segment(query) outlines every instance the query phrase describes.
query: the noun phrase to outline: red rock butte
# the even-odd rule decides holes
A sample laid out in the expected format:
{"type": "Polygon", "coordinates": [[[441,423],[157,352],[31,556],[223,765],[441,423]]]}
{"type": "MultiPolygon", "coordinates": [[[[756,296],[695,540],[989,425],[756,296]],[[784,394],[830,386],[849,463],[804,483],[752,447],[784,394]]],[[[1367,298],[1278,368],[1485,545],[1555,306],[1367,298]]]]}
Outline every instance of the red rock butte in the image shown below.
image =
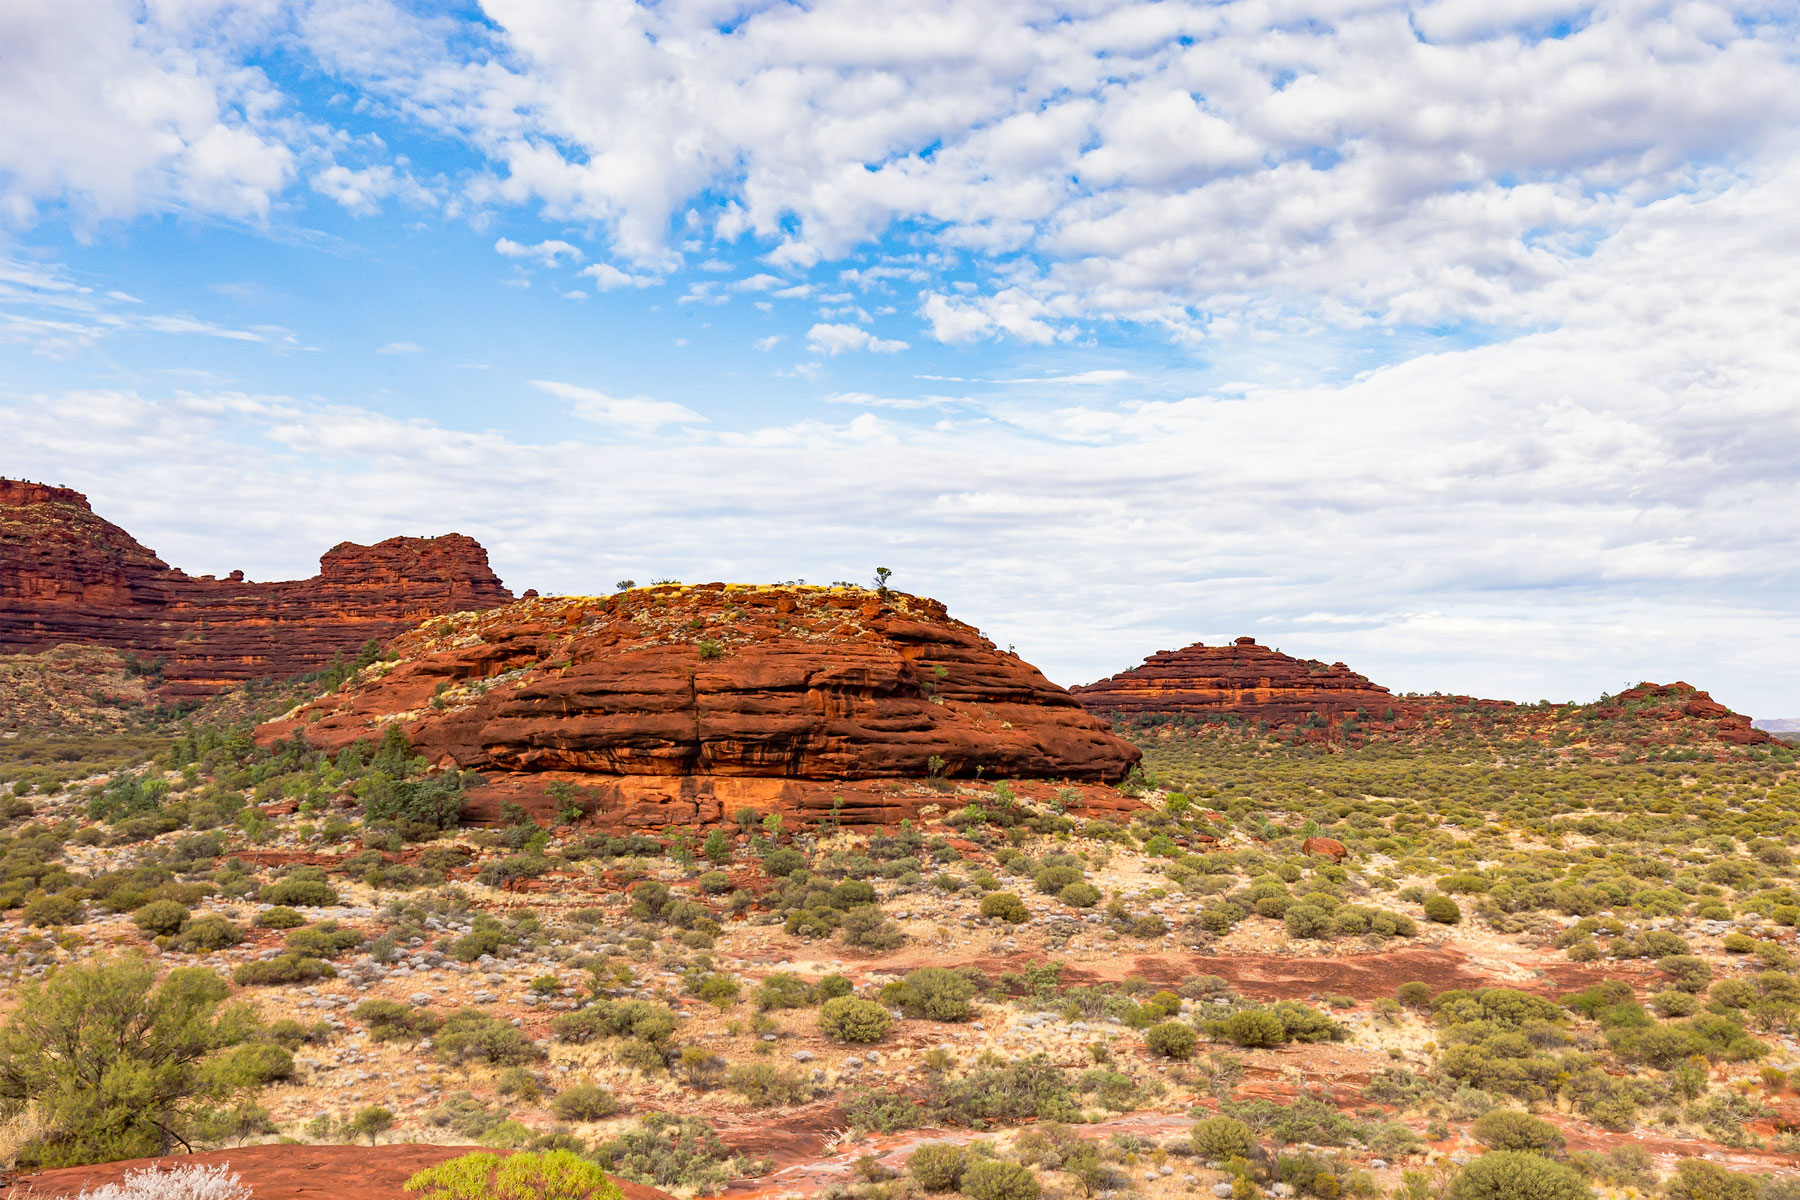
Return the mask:
{"type": "Polygon", "coordinates": [[[1251,637],[1241,637],[1225,647],[1196,643],[1180,650],[1161,651],[1146,658],[1143,665],[1092,684],[1071,689],[1077,700],[1092,711],[1103,713],[1229,714],[1277,725],[1292,725],[1314,714],[1331,721],[1365,710],[1376,718],[1400,706],[1391,692],[1340,663],[1329,664],[1294,658],[1258,644],[1251,637]]]}
{"type": "Polygon", "coordinates": [[[812,816],[838,805],[856,822],[897,820],[932,798],[902,797],[899,781],[937,776],[1109,783],[1123,779],[1142,755],[1027,662],[995,646],[932,599],[855,588],[711,584],[641,588],[603,597],[528,598],[495,610],[432,619],[389,644],[394,660],[370,666],[342,688],[261,729],[264,741],[297,733],[327,750],[379,736],[397,720],[416,749],[438,764],[482,771],[489,795],[533,805],[553,782],[566,782],[595,797],[609,824],[707,823],[748,807],[812,816]],[[891,786],[856,786],[856,781],[893,781],[891,786]]]}
{"type": "Polygon", "coordinates": [[[319,669],[340,654],[352,658],[367,639],[386,640],[429,615],[503,605],[513,597],[492,572],[481,544],[459,533],[427,538],[394,537],[367,547],[344,541],[322,555],[319,575],[300,581],[254,583],[235,571],[228,578],[196,577],[171,568],[124,530],[94,514],[84,494],[68,489],[0,478],[0,653],[34,652],[64,643],[96,644],[164,661],[162,694],[170,698],[202,696],[257,677],[289,677],[319,669]]]}

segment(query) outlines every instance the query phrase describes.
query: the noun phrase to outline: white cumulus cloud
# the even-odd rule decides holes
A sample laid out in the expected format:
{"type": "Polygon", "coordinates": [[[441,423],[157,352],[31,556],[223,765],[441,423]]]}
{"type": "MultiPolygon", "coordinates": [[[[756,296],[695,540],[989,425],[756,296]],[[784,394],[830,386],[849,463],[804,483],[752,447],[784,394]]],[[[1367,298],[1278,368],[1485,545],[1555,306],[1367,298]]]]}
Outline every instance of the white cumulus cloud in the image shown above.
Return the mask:
{"type": "Polygon", "coordinates": [[[894,353],[908,348],[908,343],[898,340],[886,340],[875,337],[871,332],[856,325],[841,323],[819,323],[812,326],[807,333],[808,348],[815,354],[837,355],[845,352],[866,351],[881,353],[894,353]]]}
{"type": "Polygon", "coordinates": [[[545,266],[554,266],[565,257],[572,262],[581,262],[585,256],[579,248],[563,240],[544,240],[534,244],[525,244],[503,237],[495,243],[495,250],[504,257],[536,261],[545,266]]]}
{"type": "Polygon", "coordinates": [[[557,381],[533,380],[532,386],[568,402],[571,414],[582,420],[623,429],[638,434],[650,434],[670,425],[692,425],[706,423],[706,417],[678,403],[657,400],[644,396],[616,397],[597,390],[557,381]]]}
{"type": "Polygon", "coordinates": [[[640,275],[627,272],[607,263],[594,263],[583,269],[581,273],[594,279],[596,288],[603,292],[625,287],[644,288],[662,284],[662,278],[652,275],[640,275]]]}

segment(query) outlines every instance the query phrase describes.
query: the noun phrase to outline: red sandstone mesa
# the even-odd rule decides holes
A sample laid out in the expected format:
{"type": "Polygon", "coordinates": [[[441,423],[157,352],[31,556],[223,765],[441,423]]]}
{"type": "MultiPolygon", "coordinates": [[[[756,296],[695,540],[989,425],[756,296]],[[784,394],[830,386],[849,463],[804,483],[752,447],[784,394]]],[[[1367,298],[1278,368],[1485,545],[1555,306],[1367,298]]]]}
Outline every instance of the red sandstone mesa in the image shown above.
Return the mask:
{"type": "Polygon", "coordinates": [[[714,820],[741,807],[800,812],[841,802],[847,816],[893,820],[932,798],[895,799],[893,789],[855,786],[857,781],[959,777],[1047,779],[1104,783],[1122,780],[1141,754],[1018,656],[1005,653],[931,599],[861,589],[711,584],[644,588],[609,596],[525,599],[497,610],[432,619],[389,645],[398,660],[369,667],[355,681],[262,730],[265,739],[297,733],[330,750],[360,738],[377,739],[397,719],[416,749],[437,763],[482,771],[524,803],[554,780],[592,789],[604,814],[642,810],[625,824],[714,820]]]}
{"type": "Polygon", "coordinates": [[[1209,646],[1199,643],[1174,651],[1161,651],[1146,658],[1143,665],[1089,685],[1070,689],[1079,701],[1094,712],[1115,713],[1231,714],[1276,725],[1293,725],[1315,714],[1331,722],[1365,709],[1376,719],[1398,706],[1392,693],[1338,662],[1330,665],[1298,659],[1257,644],[1253,638],[1240,637],[1230,646],[1209,646]]]}
{"type": "Polygon", "coordinates": [[[81,492],[0,478],[0,653],[32,652],[63,643],[97,644],[165,661],[163,694],[172,697],[205,695],[244,681],[265,676],[286,677],[321,668],[339,653],[351,657],[366,640],[387,640],[430,614],[494,607],[513,598],[491,570],[481,544],[459,533],[430,538],[393,537],[369,547],[343,542],[322,556],[319,575],[302,581],[247,583],[237,571],[228,578],[193,577],[171,568],[120,528],[95,515],[81,492]]]}

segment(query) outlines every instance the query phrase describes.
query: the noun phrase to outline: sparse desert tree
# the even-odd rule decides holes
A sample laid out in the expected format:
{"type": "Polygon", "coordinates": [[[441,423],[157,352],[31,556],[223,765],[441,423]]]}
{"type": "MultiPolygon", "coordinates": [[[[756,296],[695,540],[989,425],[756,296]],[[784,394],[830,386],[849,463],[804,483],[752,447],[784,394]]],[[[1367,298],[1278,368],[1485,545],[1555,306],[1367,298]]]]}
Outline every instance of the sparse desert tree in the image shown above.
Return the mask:
{"type": "Polygon", "coordinates": [[[229,1073],[208,1071],[209,1058],[246,1040],[257,1026],[248,1006],[223,1003],[230,989],[221,977],[201,968],[177,968],[158,985],[153,967],[140,957],[131,956],[60,968],[42,982],[22,985],[17,1005],[0,1033],[0,1116],[12,1117],[33,1103],[44,1126],[39,1138],[20,1149],[20,1162],[43,1168],[164,1154],[177,1144],[190,1148],[200,1113],[238,1090],[229,1073]]]}

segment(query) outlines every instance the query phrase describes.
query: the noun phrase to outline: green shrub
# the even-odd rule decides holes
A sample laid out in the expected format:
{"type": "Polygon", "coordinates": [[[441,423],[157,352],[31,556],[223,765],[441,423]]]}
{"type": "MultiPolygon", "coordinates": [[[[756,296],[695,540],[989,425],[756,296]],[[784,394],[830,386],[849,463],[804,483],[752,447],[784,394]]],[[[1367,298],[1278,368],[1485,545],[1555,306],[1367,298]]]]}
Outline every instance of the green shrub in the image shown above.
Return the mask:
{"type": "Polygon", "coordinates": [[[807,1007],[813,1003],[813,989],[797,976],[786,972],[775,972],[765,978],[754,991],[751,998],[760,1010],[791,1009],[807,1007]]]}
{"type": "Polygon", "coordinates": [[[284,954],[271,959],[243,963],[233,970],[233,981],[241,986],[269,985],[302,982],[323,977],[334,977],[337,973],[331,964],[322,960],[290,954],[284,954]]]}
{"type": "Polygon", "coordinates": [[[1164,918],[1155,914],[1144,914],[1131,919],[1128,928],[1132,936],[1143,938],[1151,938],[1160,937],[1168,931],[1168,925],[1164,918]]]}
{"type": "Polygon", "coordinates": [[[305,924],[305,918],[295,909],[285,906],[276,906],[266,910],[257,916],[255,923],[258,927],[272,929],[293,929],[305,924]]]}
{"type": "Polygon", "coordinates": [[[1483,1154],[1462,1168],[1446,1192],[1447,1200],[1593,1200],[1593,1191],[1573,1168],[1528,1151],[1496,1151],[1483,1154]]]}
{"type": "Polygon", "coordinates": [[[937,1193],[958,1191],[968,1163],[968,1155],[965,1146],[947,1143],[929,1143],[919,1147],[907,1160],[906,1169],[911,1178],[926,1192],[937,1193]]]}
{"type": "Polygon", "coordinates": [[[1521,1111],[1497,1108],[1489,1111],[1475,1122],[1471,1131],[1476,1140],[1491,1150],[1524,1150],[1546,1153],[1559,1153],[1565,1145],[1565,1138],[1553,1124],[1521,1111]]]}
{"type": "Polygon", "coordinates": [[[1420,1009],[1428,1007],[1433,995],[1430,985],[1422,982],[1413,981],[1402,984],[1397,990],[1396,996],[1400,1003],[1409,1007],[1420,1009]]]}
{"type": "Polygon", "coordinates": [[[417,779],[396,779],[379,770],[366,777],[357,787],[357,793],[364,803],[364,816],[371,822],[394,822],[433,829],[448,829],[456,826],[465,797],[467,780],[474,778],[453,770],[417,779]]]}
{"type": "Polygon", "coordinates": [[[1286,909],[1283,919],[1287,930],[1291,936],[1303,938],[1317,938],[1325,936],[1331,931],[1332,916],[1322,909],[1308,904],[1294,904],[1286,909]]]}
{"type": "Polygon", "coordinates": [[[1022,924],[1030,919],[1029,911],[1023,901],[1015,894],[1008,892],[992,892],[983,897],[979,906],[980,915],[985,918],[996,918],[1011,924],[1022,924]]]}
{"type": "Polygon", "coordinates": [[[322,879],[288,877],[265,886],[259,892],[259,900],[263,903],[282,906],[322,907],[339,905],[340,901],[334,889],[322,879]]]}
{"type": "Polygon", "coordinates": [[[221,916],[212,914],[190,921],[172,943],[175,948],[192,953],[212,952],[235,945],[243,940],[244,933],[238,926],[221,916]]]}
{"type": "Polygon", "coordinates": [[[619,1109],[619,1102],[609,1089],[595,1084],[578,1084],[565,1089],[554,1097],[549,1106],[552,1114],[560,1120],[571,1121],[599,1121],[615,1115],[619,1109]]]}
{"type": "Polygon", "coordinates": [[[674,1014],[667,1008],[647,1001],[635,1000],[616,1001],[601,1000],[574,1012],[560,1014],[552,1020],[552,1031],[559,1040],[573,1044],[585,1044],[604,1037],[628,1037],[653,1046],[663,1046],[673,1037],[677,1024],[674,1014]]]}
{"type": "Polygon", "coordinates": [[[284,946],[290,951],[305,957],[331,959],[364,943],[364,935],[353,929],[342,927],[334,920],[294,930],[284,938],[284,946]]]}
{"type": "Polygon", "coordinates": [[[1651,997],[1650,1003],[1661,1016],[1668,1017],[1688,1017],[1698,1012],[1701,1006],[1701,1000],[1693,994],[1672,989],[1659,992],[1651,997]]]}
{"type": "Polygon", "coordinates": [[[1712,980],[1712,969],[1702,958],[1690,955],[1672,955],[1657,960],[1656,967],[1671,976],[1671,984],[1677,990],[1695,993],[1703,992],[1712,980]]]}
{"type": "Polygon", "coordinates": [[[975,993],[975,985],[969,977],[959,972],[940,967],[926,967],[909,972],[902,980],[889,983],[882,988],[881,997],[883,1002],[901,1009],[908,1017],[945,1022],[960,1022],[968,1019],[973,1013],[972,999],[975,993]]]}
{"type": "Polygon", "coordinates": [[[806,857],[794,849],[784,847],[772,850],[762,858],[763,871],[770,876],[779,878],[789,876],[806,866],[806,857]]]}
{"type": "Polygon", "coordinates": [[[133,923],[142,931],[153,936],[176,934],[188,922],[190,915],[189,907],[173,900],[158,900],[145,905],[133,913],[133,923]]]}
{"type": "Polygon", "coordinates": [[[832,907],[842,911],[876,903],[878,895],[872,885],[861,879],[849,879],[838,884],[829,891],[828,903],[832,907]]]}
{"type": "Polygon", "coordinates": [[[1061,902],[1075,908],[1090,908],[1096,905],[1102,897],[1098,888],[1084,881],[1072,882],[1058,891],[1057,897],[1061,902]]]}
{"type": "Polygon", "coordinates": [[[1730,1171],[1716,1164],[1697,1159],[1684,1159],[1676,1164],[1675,1170],[1665,1185],[1665,1196],[1670,1200],[1756,1200],[1759,1191],[1755,1177],[1730,1171]]]}
{"type": "Polygon", "coordinates": [[[845,914],[841,925],[844,945],[881,952],[894,949],[906,943],[907,937],[896,923],[886,919],[879,908],[873,905],[853,909],[845,914]]]}
{"type": "Polygon", "coordinates": [[[959,1079],[936,1079],[930,1105],[936,1119],[966,1124],[989,1122],[1015,1123],[1029,1119],[1069,1121],[1080,1115],[1065,1073],[1041,1054],[1022,1061],[978,1065],[959,1079]]]}
{"type": "Polygon", "coordinates": [[[497,1066],[514,1066],[524,1064],[542,1056],[542,1052],[525,1038],[519,1029],[506,1022],[475,1009],[464,1008],[449,1015],[433,1038],[433,1049],[440,1059],[455,1064],[479,1062],[497,1066]]]}
{"type": "Polygon", "coordinates": [[[784,922],[784,930],[791,935],[810,938],[822,938],[828,936],[840,926],[844,917],[840,911],[825,904],[820,904],[805,908],[798,908],[790,911],[784,922]]]}
{"type": "Polygon", "coordinates": [[[1145,1036],[1146,1047],[1152,1052],[1162,1057],[1180,1060],[1185,1060],[1192,1056],[1197,1039],[1195,1031],[1188,1025],[1175,1021],[1167,1021],[1147,1029],[1145,1036]]]}
{"type": "Polygon", "coordinates": [[[841,996],[826,1002],[820,1009],[819,1025],[822,1032],[838,1041],[853,1043],[874,1043],[885,1037],[891,1028],[892,1018],[886,1009],[878,1004],[851,996],[841,996]]]}
{"type": "Polygon", "coordinates": [[[291,1078],[294,1070],[294,1058],[288,1050],[274,1043],[260,1042],[241,1045],[209,1063],[209,1074],[227,1089],[258,1088],[275,1081],[291,1078]]]}
{"type": "Polygon", "coordinates": [[[729,1007],[736,1002],[742,988],[735,978],[724,973],[691,971],[685,982],[686,990],[697,998],[720,1009],[729,1007]]]}
{"type": "Polygon", "coordinates": [[[1281,1019],[1267,1009],[1251,1008],[1232,1013],[1218,1022],[1219,1033],[1234,1044],[1243,1047],[1269,1047],[1284,1044],[1291,1040],[1281,1019]]]}
{"type": "Polygon", "coordinates": [[[1435,923],[1452,925],[1461,923],[1462,917],[1460,906],[1448,896],[1440,893],[1433,893],[1425,898],[1423,902],[1424,916],[1435,923]]]}
{"type": "Polygon", "coordinates": [[[1249,1159],[1256,1153],[1256,1139],[1249,1126],[1243,1122],[1227,1116],[1213,1116],[1196,1121],[1190,1132],[1190,1141],[1196,1154],[1207,1160],[1228,1160],[1234,1157],[1249,1159]]]}
{"type": "Polygon", "coordinates": [[[593,1156],[621,1177],[665,1188],[672,1186],[707,1194],[719,1192],[730,1178],[756,1171],[755,1166],[731,1155],[707,1122],[699,1118],[654,1113],[642,1118],[637,1128],[623,1132],[593,1147],[593,1156]]]}
{"type": "Polygon", "coordinates": [[[1282,1000],[1271,1006],[1272,1013],[1281,1021],[1288,1038],[1304,1043],[1316,1043],[1339,1040],[1347,1035],[1347,1030],[1322,1012],[1298,1001],[1282,1000]]]}
{"type": "Polygon", "coordinates": [[[960,1190],[972,1200],[1037,1200],[1041,1193],[1041,1186],[1032,1172],[1020,1164],[982,1158],[969,1164],[963,1173],[960,1190]]]}
{"type": "Polygon", "coordinates": [[[21,917],[26,925],[34,927],[48,927],[82,923],[85,919],[85,910],[81,901],[76,896],[60,893],[40,895],[31,899],[23,906],[21,917]]]}
{"type": "Polygon", "coordinates": [[[518,1153],[504,1157],[491,1153],[471,1153],[414,1174],[404,1184],[405,1191],[422,1193],[421,1200],[539,1200],[622,1200],[622,1191],[599,1167],[568,1150],[518,1153]]]}
{"type": "Polygon", "coordinates": [[[434,1032],[439,1024],[438,1019],[427,1010],[381,999],[371,999],[357,1005],[352,1015],[365,1024],[370,1039],[377,1042],[404,1041],[416,1041],[434,1032]]]}
{"type": "Polygon", "coordinates": [[[741,1095],[754,1106],[765,1107],[800,1104],[812,1099],[811,1085],[798,1074],[778,1069],[767,1061],[733,1065],[725,1074],[725,1086],[741,1095]]]}

